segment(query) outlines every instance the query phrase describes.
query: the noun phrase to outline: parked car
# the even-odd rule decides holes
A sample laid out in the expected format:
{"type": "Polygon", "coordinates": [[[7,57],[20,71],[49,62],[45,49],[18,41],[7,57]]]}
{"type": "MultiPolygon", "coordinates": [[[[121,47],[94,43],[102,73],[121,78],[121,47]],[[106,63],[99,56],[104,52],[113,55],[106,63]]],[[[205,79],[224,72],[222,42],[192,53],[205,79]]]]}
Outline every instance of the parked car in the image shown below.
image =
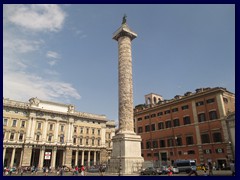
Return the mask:
{"type": "Polygon", "coordinates": [[[91,173],[99,172],[99,167],[97,166],[92,166],[88,168],[87,171],[88,172],[93,172],[91,173]]]}
{"type": "Polygon", "coordinates": [[[145,168],[145,169],[140,171],[140,174],[143,175],[159,175],[163,172],[160,171],[160,169],[151,167],[149,167],[145,168]]]}

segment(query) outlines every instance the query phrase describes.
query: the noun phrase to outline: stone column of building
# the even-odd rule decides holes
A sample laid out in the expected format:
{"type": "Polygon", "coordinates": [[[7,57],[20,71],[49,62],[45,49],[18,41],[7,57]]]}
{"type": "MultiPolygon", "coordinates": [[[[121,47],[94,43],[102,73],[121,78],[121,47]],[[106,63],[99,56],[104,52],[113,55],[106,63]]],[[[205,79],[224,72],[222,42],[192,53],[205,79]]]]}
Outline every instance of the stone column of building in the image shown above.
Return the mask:
{"type": "Polygon", "coordinates": [[[81,161],[81,165],[84,165],[84,150],[82,150],[82,154],[81,159],[82,157],[81,161]]]}
{"type": "Polygon", "coordinates": [[[65,161],[65,165],[69,167],[72,167],[72,149],[71,149],[67,147],[66,150],[66,152],[65,157],[66,157],[65,161]]]}
{"type": "Polygon", "coordinates": [[[44,161],[44,158],[45,148],[43,145],[40,150],[39,163],[38,165],[39,169],[42,169],[44,161]]]}
{"type": "Polygon", "coordinates": [[[88,156],[87,165],[90,166],[90,150],[88,150],[88,156]]]}
{"type": "Polygon", "coordinates": [[[3,147],[3,166],[4,164],[4,163],[6,151],[7,148],[5,147],[3,147]]]}
{"type": "Polygon", "coordinates": [[[63,157],[62,155],[63,162],[62,160],[62,165],[65,165],[66,157],[66,153],[67,152],[63,151],[63,157]]]}
{"type": "Polygon", "coordinates": [[[56,125],[54,139],[54,143],[57,143],[58,141],[58,132],[59,126],[59,122],[57,121],[58,122],[54,125],[56,125]]]}
{"type": "Polygon", "coordinates": [[[20,157],[19,166],[23,165],[22,164],[23,152],[23,148],[21,148],[21,153],[20,157]]]}
{"type": "Polygon", "coordinates": [[[55,169],[56,160],[57,148],[58,147],[54,147],[52,151],[52,156],[51,165],[52,169],[55,169]]]}
{"type": "Polygon", "coordinates": [[[132,62],[131,41],[138,36],[137,34],[131,30],[128,26],[126,22],[126,16],[124,15],[121,27],[114,33],[113,38],[114,40],[118,41],[118,68],[119,102],[119,129],[116,135],[112,138],[113,144],[113,150],[112,155],[110,161],[110,165],[112,173],[119,173],[119,175],[126,174],[124,175],[137,173],[141,166],[143,159],[141,156],[141,137],[137,135],[134,131],[133,114],[133,96],[132,73],[132,62]]]}
{"type": "Polygon", "coordinates": [[[46,119],[44,124],[43,127],[42,141],[45,142],[47,139],[46,140],[47,134],[48,120],[46,119]]]}
{"type": "Polygon", "coordinates": [[[12,153],[10,165],[10,167],[13,167],[14,163],[14,161],[16,149],[14,146],[12,153]]]}
{"type": "Polygon", "coordinates": [[[32,146],[28,145],[26,145],[24,146],[23,155],[22,166],[30,166],[31,165],[31,161],[30,163],[31,160],[32,152],[32,146]]]}
{"type": "Polygon", "coordinates": [[[29,118],[28,121],[28,126],[27,127],[28,131],[26,133],[26,141],[28,142],[30,139],[31,131],[32,127],[32,123],[33,119],[32,121],[33,118],[29,118]]]}
{"type": "Polygon", "coordinates": [[[34,141],[34,134],[36,126],[36,119],[33,118],[32,126],[30,136],[30,140],[34,141]]]}
{"type": "Polygon", "coordinates": [[[94,165],[96,165],[96,151],[94,151],[94,165]]]}
{"type": "Polygon", "coordinates": [[[78,152],[79,154],[78,150],[76,150],[75,159],[75,166],[78,166],[78,152]]]}

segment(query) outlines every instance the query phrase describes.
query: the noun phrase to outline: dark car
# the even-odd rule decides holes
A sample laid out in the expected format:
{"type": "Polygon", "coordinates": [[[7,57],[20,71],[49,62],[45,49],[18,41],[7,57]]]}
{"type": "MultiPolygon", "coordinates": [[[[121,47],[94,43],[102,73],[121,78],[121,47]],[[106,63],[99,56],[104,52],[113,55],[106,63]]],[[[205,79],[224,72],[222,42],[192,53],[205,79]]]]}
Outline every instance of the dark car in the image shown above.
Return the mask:
{"type": "Polygon", "coordinates": [[[99,172],[99,167],[97,166],[92,166],[88,168],[87,171],[88,172],[93,172],[91,173],[99,172]]]}
{"type": "Polygon", "coordinates": [[[159,169],[151,167],[147,167],[146,169],[142,170],[141,170],[140,174],[143,175],[160,175],[161,173],[161,171],[159,169]]]}

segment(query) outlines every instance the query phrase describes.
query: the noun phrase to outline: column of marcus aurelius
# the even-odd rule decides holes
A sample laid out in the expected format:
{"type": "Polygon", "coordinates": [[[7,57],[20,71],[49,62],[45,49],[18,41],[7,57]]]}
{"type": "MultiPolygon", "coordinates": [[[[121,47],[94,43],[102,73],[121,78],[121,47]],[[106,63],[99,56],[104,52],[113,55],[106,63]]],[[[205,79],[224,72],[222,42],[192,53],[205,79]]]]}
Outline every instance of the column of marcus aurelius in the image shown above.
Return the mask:
{"type": "Polygon", "coordinates": [[[133,118],[133,94],[132,71],[132,64],[131,41],[138,36],[137,34],[131,30],[128,26],[126,22],[126,15],[124,15],[121,27],[114,33],[113,38],[114,40],[118,41],[118,72],[119,94],[119,128],[117,134],[112,138],[113,144],[113,149],[110,161],[109,172],[121,175],[125,175],[138,173],[139,168],[142,166],[143,159],[141,156],[141,137],[137,135],[134,131],[133,118]]]}

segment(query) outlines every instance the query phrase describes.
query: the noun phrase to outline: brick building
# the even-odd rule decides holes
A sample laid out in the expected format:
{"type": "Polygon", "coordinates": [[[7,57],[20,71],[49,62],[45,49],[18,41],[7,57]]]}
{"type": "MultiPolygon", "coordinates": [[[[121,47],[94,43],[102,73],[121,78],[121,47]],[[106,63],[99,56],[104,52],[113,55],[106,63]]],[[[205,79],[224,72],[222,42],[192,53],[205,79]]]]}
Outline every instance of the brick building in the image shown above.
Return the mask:
{"type": "Polygon", "coordinates": [[[54,102],[45,101],[35,98],[31,98],[28,103],[11,100],[7,99],[3,99],[3,165],[8,167],[31,166],[39,167],[40,169],[44,166],[51,166],[53,169],[59,166],[65,165],[69,167],[84,164],[85,166],[94,165],[101,163],[106,163],[110,157],[112,149],[111,137],[115,135],[115,122],[107,119],[106,116],[75,111],[74,105],[63,104],[54,102]]]}
{"type": "Polygon", "coordinates": [[[143,156],[145,161],[155,161],[171,163],[178,159],[192,159],[196,160],[197,164],[208,162],[210,160],[220,168],[223,164],[228,165],[230,159],[234,159],[235,135],[234,137],[235,125],[235,112],[235,95],[224,88],[217,87],[215,88],[204,88],[196,89],[196,92],[186,92],[183,96],[177,95],[171,100],[164,100],[162,96],[152,93],[145,96],[145,104],[137,105],[134,110],[135,131],[142,137],[142,142],[141,147],[143,156]],[[230,119],[231,120],[230,129],[228,128],[230,119]]]}

